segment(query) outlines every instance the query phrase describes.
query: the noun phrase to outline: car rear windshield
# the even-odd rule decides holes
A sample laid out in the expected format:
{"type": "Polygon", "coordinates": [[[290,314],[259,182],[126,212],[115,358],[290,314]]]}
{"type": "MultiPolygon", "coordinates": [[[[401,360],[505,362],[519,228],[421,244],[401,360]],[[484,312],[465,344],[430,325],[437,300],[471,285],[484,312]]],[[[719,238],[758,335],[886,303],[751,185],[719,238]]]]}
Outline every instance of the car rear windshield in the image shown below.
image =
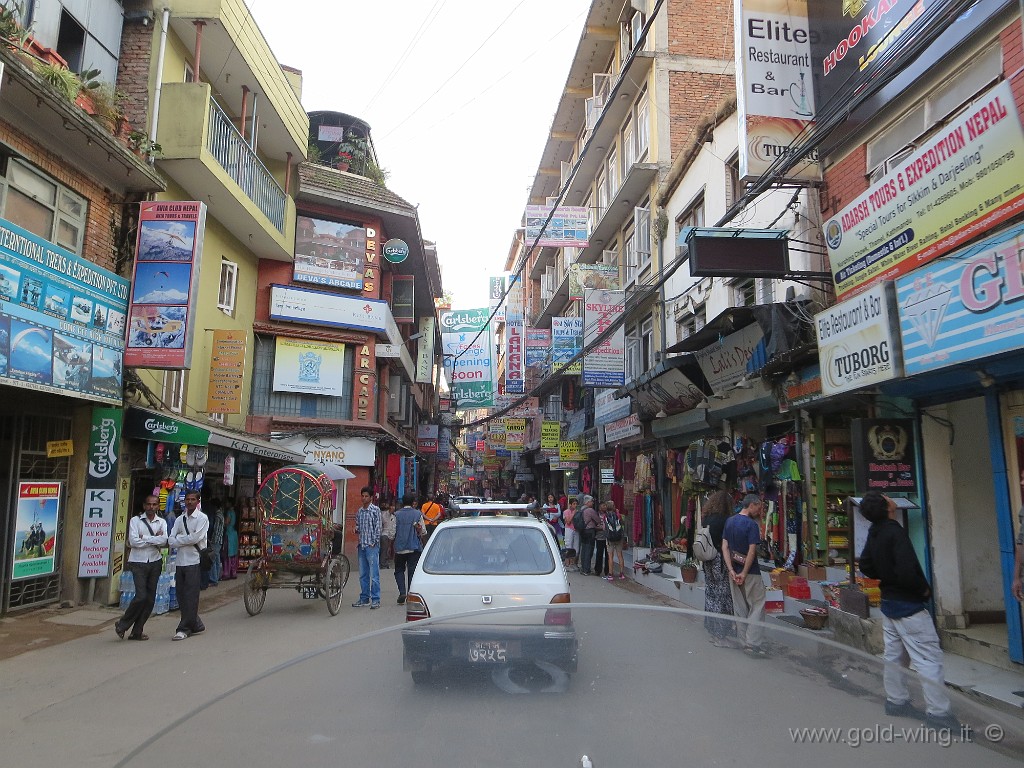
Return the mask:
{"type": "Polygon", "coordinates": [[[555,569],[555,560],[547,539],[541,530],[518,526],[480,526],[440,528],[434,533],[421,565],[426,573],[468,575],[505,574],[549,574],[555,569]]]}

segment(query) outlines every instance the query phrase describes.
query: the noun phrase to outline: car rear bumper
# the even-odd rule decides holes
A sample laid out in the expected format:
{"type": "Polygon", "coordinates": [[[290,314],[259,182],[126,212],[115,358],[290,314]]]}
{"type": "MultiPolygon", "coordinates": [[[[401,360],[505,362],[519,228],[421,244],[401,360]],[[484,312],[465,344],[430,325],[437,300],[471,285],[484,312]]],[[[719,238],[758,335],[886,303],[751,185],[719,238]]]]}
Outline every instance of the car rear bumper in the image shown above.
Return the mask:
{"type": "Polygon", "coordinates": [[[432,669],[437,667],[458,665],[493,666],[496,662],[470,661],[470,643],[503,643],[506,662],[539,661],[551,663],[570,673],[576,672],[578,642],[574,626],[545,625],[529,626],[503,625],[477,625],[455,626],[442,625],[417,627],[413,625],[403,631],[404,667],[405,671],[432,669]]]}

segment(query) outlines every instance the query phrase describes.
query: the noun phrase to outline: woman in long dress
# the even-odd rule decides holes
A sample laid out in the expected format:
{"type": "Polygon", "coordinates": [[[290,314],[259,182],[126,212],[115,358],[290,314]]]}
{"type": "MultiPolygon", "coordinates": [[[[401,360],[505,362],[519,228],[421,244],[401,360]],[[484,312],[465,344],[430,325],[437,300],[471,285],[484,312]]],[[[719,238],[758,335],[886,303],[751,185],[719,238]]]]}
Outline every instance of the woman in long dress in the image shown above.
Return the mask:
{"type": "Polygon", "coordinates": [[[702,562],[705,579],[705,628],[711,636],[708,641],[719,647],[730,647],[736,644],[734,639],[736,632],[735,622],[729,618],[734,614],[729,573],[721,554],[722,537],[726,520],[733,512],[733,500],[729,491],[721,490],[711,495],[704,505],[702,511],[702,524],[707,526],[716,550],[716,556],[711,560],[702,562]]]}

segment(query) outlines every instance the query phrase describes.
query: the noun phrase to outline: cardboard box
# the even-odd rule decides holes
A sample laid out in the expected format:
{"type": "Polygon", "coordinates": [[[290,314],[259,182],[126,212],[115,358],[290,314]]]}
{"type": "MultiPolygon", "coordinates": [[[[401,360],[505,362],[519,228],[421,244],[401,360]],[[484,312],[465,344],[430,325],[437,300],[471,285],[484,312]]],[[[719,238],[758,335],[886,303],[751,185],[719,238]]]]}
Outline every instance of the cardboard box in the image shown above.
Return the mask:
{"type": "Polygon", "coordinates": [[[784,589],[789,582],[797,576],[793,572],[786,570],[781,571],[774,571],[770,572],[770,576],[772,588],[784,589]]]}
{"type": "Polygon", "coordinates": [[[783,590],[779,589],[766,589],[766,596],[765,609],[766,613],[781,613],[784,609],[784,599],[783,590]]]}
{"type": "Polygon", "coordinates": [[[825,567],[812,564],[801,564],[798,569],[799,575],[810,581],[822,581],[827,579],[827,573],[825,567]]]}

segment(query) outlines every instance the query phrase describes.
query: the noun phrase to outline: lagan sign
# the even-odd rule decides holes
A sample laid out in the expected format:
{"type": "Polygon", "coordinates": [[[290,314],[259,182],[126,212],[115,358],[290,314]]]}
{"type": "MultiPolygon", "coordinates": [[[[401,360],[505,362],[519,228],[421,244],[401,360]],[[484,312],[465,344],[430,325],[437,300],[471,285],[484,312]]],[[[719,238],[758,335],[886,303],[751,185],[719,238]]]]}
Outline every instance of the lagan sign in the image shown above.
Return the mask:
{"type": "Polygon", "coordinates": [[[977,103],[828,222],[824,230],[838,297],[844,297],[883,280],[906,274],[1019,213],[1024,204],[1024,185],[1021,181],[1024,156],[1024,136],[1009,82],[1002,82],[980,97],[977,103]]]}

